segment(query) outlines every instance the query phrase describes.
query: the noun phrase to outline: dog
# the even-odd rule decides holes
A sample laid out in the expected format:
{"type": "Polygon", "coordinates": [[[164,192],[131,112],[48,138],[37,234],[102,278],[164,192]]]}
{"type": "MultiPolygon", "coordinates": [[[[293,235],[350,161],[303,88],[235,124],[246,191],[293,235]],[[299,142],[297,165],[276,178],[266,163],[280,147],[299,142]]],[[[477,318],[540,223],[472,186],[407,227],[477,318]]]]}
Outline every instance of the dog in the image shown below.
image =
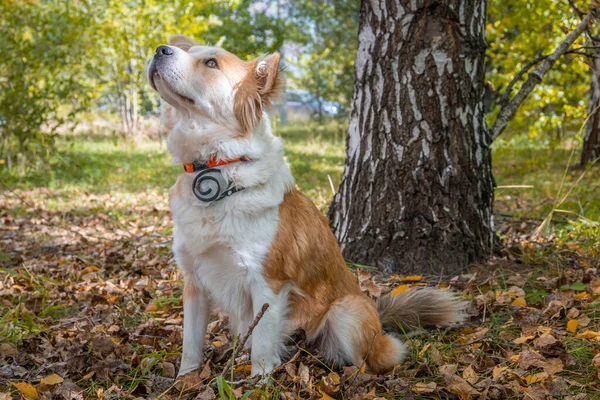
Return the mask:
{"type": "Polygon", "coordinates": [[[377,374],[388,371],[404,359],[407,349],[401,340],[385,331],[406,327],[456,324],[464,319],[462,302],[451,292],[429,288],[408,290],[396,296],[382,296],[377,303],[362,292],[354,276],[349,270],[326,219],[308,198],[295,188],[294,179],[284,160],[282,139],[273,135],[267,110],[280,88],[280,55],[275,53],[246,62],[221,48],[204,46],[183,35],[174,35],[166,45],[158,46],[148,69],[148,81],[165,102],[163,117],[168,131],[167,146],[174,162],[185,167],[168,194],[174,222],[173,253],[183,277],[183,344],[179,378],[197,370],[203,363],[203,345],[212,308],[217,308],[229,315],[232,334],[245,334],[265,304],[269,305],[246,343],[250,349],[252,375],[267,375],[283,361],[286,338],[297,330],[303,330],[309,344],[319,349],[324,358],[339,366],[351,364],[377,374]]]}

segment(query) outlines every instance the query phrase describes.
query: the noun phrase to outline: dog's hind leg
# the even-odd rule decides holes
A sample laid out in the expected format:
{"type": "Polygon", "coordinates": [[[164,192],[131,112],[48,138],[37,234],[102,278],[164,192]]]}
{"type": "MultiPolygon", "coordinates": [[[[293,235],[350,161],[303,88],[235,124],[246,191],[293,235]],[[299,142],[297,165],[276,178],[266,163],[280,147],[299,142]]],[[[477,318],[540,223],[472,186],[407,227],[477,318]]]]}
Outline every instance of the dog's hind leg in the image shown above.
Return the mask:
{"type": "Polygon", "coordinates": [[[389,370],[402,361],[406,352],[406,347],[400,340],[384,333],[382,327],[375,303],[369,298],[364,295],[347,295],[333,303],[323,320],[313,342],[320,348],[326,358],[340,365],[352,364],[360,368],[366,363],[367,369],[375,374],[389,370]]]}

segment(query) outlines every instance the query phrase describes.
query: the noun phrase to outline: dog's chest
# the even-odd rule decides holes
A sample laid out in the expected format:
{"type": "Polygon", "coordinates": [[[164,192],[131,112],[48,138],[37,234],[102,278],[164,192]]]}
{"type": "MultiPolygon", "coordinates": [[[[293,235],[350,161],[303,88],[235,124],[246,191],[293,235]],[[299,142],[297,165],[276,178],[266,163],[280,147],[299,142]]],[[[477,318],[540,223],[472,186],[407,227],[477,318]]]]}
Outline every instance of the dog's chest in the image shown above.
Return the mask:
{"type": "Polygon", "coordinates": [[[278,207],[270,208],[258,213],[247,214],[243,210],[229,209],[220,206],[200,208],[192,205],[184,206],[180,204],[180,207],[173,207],[174,220],[176,228],[174,240],[184,242],[184,247],[193,259],[193,263],[187,266],[181,265],[184,274],[192,277],[208,291],[214,303],[225,311],[230,313],[249,300],[253,291],[264,290],[266,285],[263,275],[263,262],[276,234],[278,219],[278,207]]]}

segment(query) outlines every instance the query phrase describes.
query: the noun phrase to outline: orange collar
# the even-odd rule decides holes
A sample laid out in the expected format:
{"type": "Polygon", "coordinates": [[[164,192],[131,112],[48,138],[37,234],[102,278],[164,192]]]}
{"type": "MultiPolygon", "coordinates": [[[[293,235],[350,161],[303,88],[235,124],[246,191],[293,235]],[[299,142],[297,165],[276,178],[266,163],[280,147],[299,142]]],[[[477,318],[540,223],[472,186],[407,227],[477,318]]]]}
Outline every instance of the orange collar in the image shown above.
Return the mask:
{"type": "Polygon", "coordinates": [[[212,168],[229,164],[237,162],[243,162],[250,161],[250,158],[247,156],[243,156],[239,158],[228,160],[219,160],[214,156],[209,159],[209,162],[201,162],[197,160],[191,163],[187,163],[183,164],[185,172],[191,173],[212,168]]]}

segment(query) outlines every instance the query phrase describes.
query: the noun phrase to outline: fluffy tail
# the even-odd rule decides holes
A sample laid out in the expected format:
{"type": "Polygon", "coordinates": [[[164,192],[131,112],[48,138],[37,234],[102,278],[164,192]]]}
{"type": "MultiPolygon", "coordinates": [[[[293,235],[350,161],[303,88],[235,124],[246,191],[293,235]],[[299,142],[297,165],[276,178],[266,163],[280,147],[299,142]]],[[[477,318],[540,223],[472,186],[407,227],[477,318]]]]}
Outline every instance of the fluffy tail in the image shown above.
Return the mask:
{"type": "Polygon", "coordinates": [[[433,288],[414,288],[403,292],[396,296],[390,295],[381,297],[377,303],[377,307],[384,329],[403,330],[412,330],[421,326],[443,326],[462,322],[465,318],[466,302],[461,301],[454,293],[433,288]]]}

